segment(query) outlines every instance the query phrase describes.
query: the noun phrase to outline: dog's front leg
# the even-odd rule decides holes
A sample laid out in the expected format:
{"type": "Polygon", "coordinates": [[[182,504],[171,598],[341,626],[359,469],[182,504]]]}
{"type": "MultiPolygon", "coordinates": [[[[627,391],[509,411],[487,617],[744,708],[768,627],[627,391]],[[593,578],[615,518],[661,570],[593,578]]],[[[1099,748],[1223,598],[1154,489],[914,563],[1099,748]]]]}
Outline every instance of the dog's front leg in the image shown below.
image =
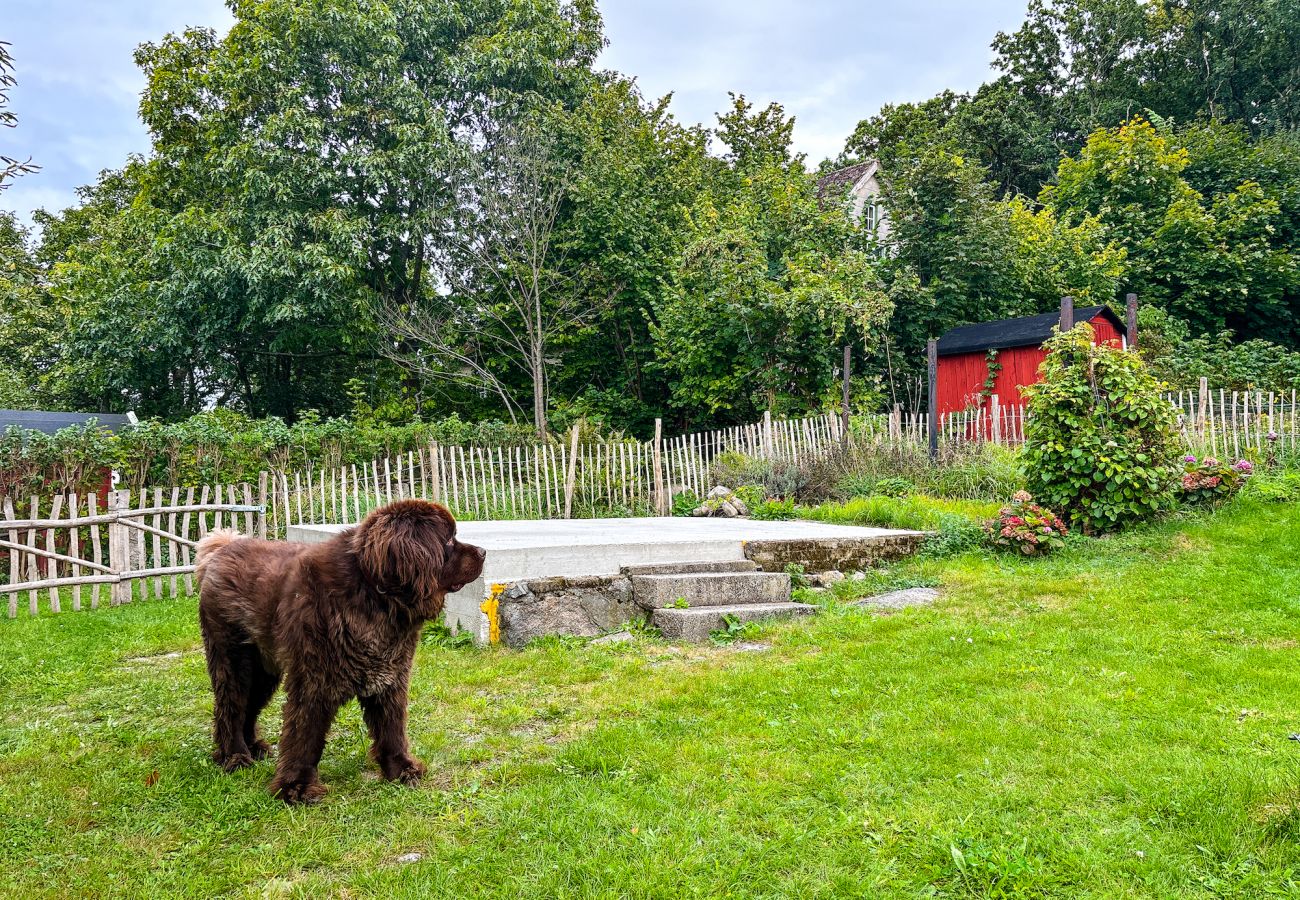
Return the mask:
{"type": "Polygon", "coordinates": [[[372,741],[371,755],[386,779],[415,785],[425,773],[425,766],[410,754],[406,731],[408,694],[407,687],[409,669],[387,691],[359,699],[372,741]]]}
{"type": "Polygon", "coordinates": [[[287,680],[283,722],[276,773],[270,785],[271,792],[290,804],[318,802],[328,789],[319,781],[318,768],[327,733],[341,703],[301,673],[293,673],[287,680]]]}

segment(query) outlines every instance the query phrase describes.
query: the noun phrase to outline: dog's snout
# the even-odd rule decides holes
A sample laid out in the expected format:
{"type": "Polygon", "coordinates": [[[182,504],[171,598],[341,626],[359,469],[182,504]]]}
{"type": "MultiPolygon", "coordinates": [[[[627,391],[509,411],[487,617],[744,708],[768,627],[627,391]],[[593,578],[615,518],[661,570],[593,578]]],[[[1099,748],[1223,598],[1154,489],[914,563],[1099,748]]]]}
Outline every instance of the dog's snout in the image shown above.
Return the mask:
{"type": "Polygon", "coordinates": [[[486,552],[484,548],[477,546],[471,545],[472,548],[479,561],[483,561],[486,557],[486,552]]]}

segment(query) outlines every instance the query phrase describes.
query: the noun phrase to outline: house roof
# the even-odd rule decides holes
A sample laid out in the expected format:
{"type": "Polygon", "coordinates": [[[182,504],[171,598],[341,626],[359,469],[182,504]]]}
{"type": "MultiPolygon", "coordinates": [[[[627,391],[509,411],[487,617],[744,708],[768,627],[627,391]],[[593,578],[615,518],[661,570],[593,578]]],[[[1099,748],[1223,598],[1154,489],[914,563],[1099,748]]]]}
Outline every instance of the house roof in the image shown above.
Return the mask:
{"type": "Polygon", "coordinates": [[[841,193],[856,184],[864,177],[872,172],[877,166],[877,160],[867,160],[867,161],[833,171],[819,178],[817,184],[817,196],[820,198],[841,193]]]}
{"type": "Polygon", "coordinates": [[[77,413],[42,411],[0,410],[0,433],[12,426],[52,434],[65,427],[88,424],[93,420],[100,428],[114,433],[134,424],[133,416],[129,415],[104,413],[77,413]]]}
{"type": "MultiPolygon", "coordinates": [[[[1039,315],[959,326],[945,333],[938,341],[938,354],[942,356],[981,351],[1040,345],[1051,337],[1053,328],[1059,324],[1060,316],[1057,311],[1039,315]]],[[[1125,325],[1108,306],[1077,307],[1074,316],[1075,322],[1089,322],[1103,315],[1124,335],[1127,331],[1125,325]]]]}

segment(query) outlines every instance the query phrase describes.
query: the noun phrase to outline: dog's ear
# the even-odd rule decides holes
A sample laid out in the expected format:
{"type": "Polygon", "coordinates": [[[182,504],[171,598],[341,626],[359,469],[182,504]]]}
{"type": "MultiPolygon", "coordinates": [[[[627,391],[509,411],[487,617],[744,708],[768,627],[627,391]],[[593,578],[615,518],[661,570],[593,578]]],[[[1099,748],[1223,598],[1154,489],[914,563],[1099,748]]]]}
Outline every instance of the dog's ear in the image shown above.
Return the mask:
{"type": "Polygon", "coordinates": [[[433,615],[440,609],[443,591],[440,581],[446,559],[446,546],[450,538],[450,530],[435,506],[423,501],[403,501],[371,512],[353,534],[352,547],[362,573],[381,594],[409,599],[419,609],[432,608],[433,615]]]}

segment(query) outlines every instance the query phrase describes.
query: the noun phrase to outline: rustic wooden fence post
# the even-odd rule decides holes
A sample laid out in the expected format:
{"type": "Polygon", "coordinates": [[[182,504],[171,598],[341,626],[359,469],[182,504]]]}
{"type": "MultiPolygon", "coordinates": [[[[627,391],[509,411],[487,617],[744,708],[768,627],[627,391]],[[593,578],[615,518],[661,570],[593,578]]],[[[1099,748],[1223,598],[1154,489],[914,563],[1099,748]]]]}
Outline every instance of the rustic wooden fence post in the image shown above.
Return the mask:
{"type": "Polygon", "coordinates": [[[1000,399],[998,394],[994,393],[990,395],[990,417],[991,435],[992,441],[996,444],[1001,444],[1003,435],[1002,426],[1002,412],[1000,406],[1000,399]]]}
{"type": "Polygon", "coordinates": [[[1138,345],[1137,341],[1138,329],[1137,319],[1138,301],[1136,293],[1127,293],[1126,298],[1126,321],[1128,349],[1136,352],[1138,345]]]}
{"type": "Polygon", "coordinates": [[[572,428],[570,445],[565,474],[564,519],[572,518],[572,509],[576,478],[577,460],[577,453],[580,429],[580,422],[575,422],[572,428]]]}
{"type": "MultiPolygon", "coordinates": [[[[262,507],[262,511],[259,516],[258,531],[259,538],[265,540],[267,536],[268,496],[268,475],[267,471],[260,471],[258,482],[258,505],[262,507]]],[[[344,498],[346,507],[346,481],[344,487],[344,498]]],[[[343,518],[346,518],[346,511],[343,518]]]]}
{"type": "Polygon", "coordinates": [[[928,397],[928,434],[929,454],[932,459],[936,458],[938,453],[938,409],[937,386],[937,340],[932,338],[927,341],[927,366],[929,386],[928,397]]]}
{"type": "Polygon", "coordinates": [[[1197,420],[1196,427],[1199,434],[1203,434],[1207,423],[1207,414],[1209,399],[1208,377],[1201,377],[1199,380],[1197,420]]]}
{"type": "MultiPolygon", "coordinates": [[[[112,583],[110,591],[110,602],[114,607],[132,601],[132,583],[123,576],[131,570],[131,553],[129,528],[115,520],[108,524],[109,565],[118,579],[112,583]]],[[[110,492],[109,496],[108,511],[115,519],[130,508],[130,490],[119,490],[110,492]]]]}
{"type": "Polygon", "coordinates": [[[1066,295],[1061,298],[1060,305],[1060,332],[1063,333],[1072,329],[1074,322],[1074,301],[1072,296],[1066,295]]]}
{"type": "Polygon", "coordinates": [[[653,487],[655,494],[655,511],[660,515],[665,515],[668,505],[665,501],[665,490],[662,463],[662,418],[656,418],[653,448],[653,487]]]}
{"type": "Polygon", "coordinates": [[[774,452],[771,409],[767,409],[764,413],[762,436],[763,446],[763,452],[766,459],[770,460],[774,460],[774,452]]]}

